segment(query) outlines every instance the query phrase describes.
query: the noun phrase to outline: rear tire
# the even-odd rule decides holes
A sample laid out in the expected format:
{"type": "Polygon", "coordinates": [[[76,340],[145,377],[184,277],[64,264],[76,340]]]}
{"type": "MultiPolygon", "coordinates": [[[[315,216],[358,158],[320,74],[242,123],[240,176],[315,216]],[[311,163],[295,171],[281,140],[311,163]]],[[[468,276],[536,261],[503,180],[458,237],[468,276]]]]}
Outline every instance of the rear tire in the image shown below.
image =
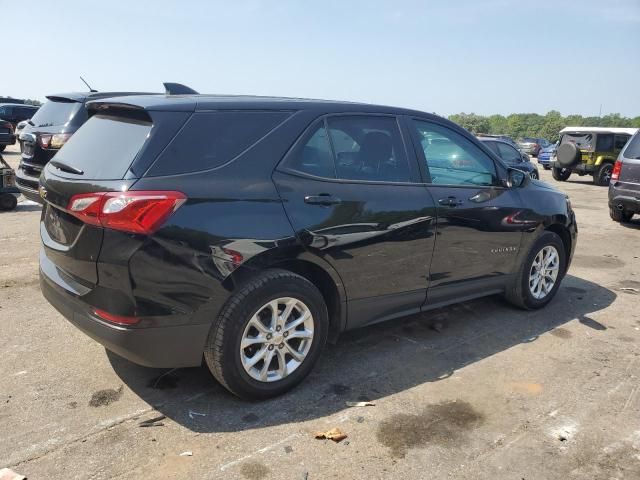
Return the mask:
{"type": "MultiPolygon", "coordinates": [[[[545,231],[534,243],[518,271],[514,282],[505,293],[505,298],[515,306],[528,310],[541,308],[550,302],[555,295],[566,272],[566,252],[561,238],[555,232],[545,231]],[[543,288],[539,293],[536,289],[535,278],[538,271],[534,266],[534,262],[538,262],[539,257],[543,259],[543,266],[545,257],[544,252],[551,254],[556,253],[557,257],[557,270],[552,286],[545,292],[543,288]]],[[[551,277],[545,274],[552,271],[551,264],[549,268],[545,268],[543,274],[545,285],[550,282],[551,277]]]]}
{"type": "Polygon", "coordinates": [[[613,165],[610,163],[603,163],[593,175],[593,184],[600,186],[608,186],[610,182],[611,176],[613,169],[613,165]]]}
{"type": "Polygon", "coordinates": [[[263,272],[242,286],[225,304],[216,323],[211,328],[204,351],[205,360],[213,376],[229,391],[244,399],[264,399],[283,394],[297,385],[309,374],[321,354],[327,338],[329,322],[327,309],[322,294],[313,284],[303,277],[288,271],[274,269],[263,272]],[[303,330],[288,330],[286,326],[303,317],[298,308],[309,313],[310,329],[306,323],[298,326],[303,330]],[[290,312],[291,317],[284,318],[286,304],[280,302],[286,299],[300,302],[290,312]],[[306,336],[311,330],[310,347],[301,347],[306,340],[297,337],[302,333],[306,336]],[[290,352],[291,346],[299,357],[299,362],[290,352]],[[283,319],[282,327],[275,331],[277,322],[283,319]],[[286,330],[290,339],[281,338],[286,330]],[[253,357],[261,359],[250,365],[253,357]],[[267,371],[262,379],[258,378],[263,371],[267,371]],[[249,345],[241,349],[243,340],[249,345]],[[287,366],[282,370],[278,370],[282,364],[287,366]],[[266,327],[261,318],[268,322],[266,327]],[[271,316],[276,309],[278,314],[271,316]],[[287,324],[287,318],[293,319],[287,324]],[[262,323],[258,326],[256,320],[262,323]],[[270,322],[273,327],[269,329],[270,322]]]}
{"type": "Polygon", "coordinates": [[[570,169],[553,167],[552,170],[552,175],[555,180],[560,181],[565,181],[570,177],[571,173],[570,169]]]}
{"type": "Polygon", "coordinates": [[[633,213],[622,210],[615,208],[610,207],[610,216],[613,221],[625,223],[630,222],[633,216],[633,213]]]}
{"type": "Polygon", "coordinates": [[[0,194],[0,210],[5,211],[9,211],[15,209],[17,205],[17,199],[13,194],[0,194]]]}
{"type": "Polygon", "coordinates": [[[551,167],[547,165],[543,165],[544,170],[550,170],[551,168],[551,167]]]}

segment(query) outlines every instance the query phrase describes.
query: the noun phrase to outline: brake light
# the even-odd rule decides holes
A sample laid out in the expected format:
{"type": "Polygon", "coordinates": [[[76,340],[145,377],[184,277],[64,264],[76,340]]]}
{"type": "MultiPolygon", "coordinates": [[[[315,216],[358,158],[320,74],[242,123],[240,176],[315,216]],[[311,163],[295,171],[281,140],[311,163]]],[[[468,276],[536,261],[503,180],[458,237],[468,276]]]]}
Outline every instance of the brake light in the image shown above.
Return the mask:
{"type": "Polygon", "coordinates": [[[172,191],[132,191],[128,192],[102,192],[74,195],[69,202],[67,211],[84,222],[89,224],[126,232],[149,235],[155,231],[185,202],[187,197],[182,192],[172,191]]]}
{"type": "Polygon", "coordinates": [[[613,170],[611,176],[611,180],[616,182],[619,178],[621,171],[622,165],[622,161],[621,163],[619,160],[615,162],[613,170]]]}
{"type": "Polygon", "coordinates": [[[133,317],[117,315],[108,312],[97,308],[93,308],[93,313],[100,318],[109,322],[114,323],[120,325],[132,325],[137,323],[141,320],[137,317],[133,317]]]}

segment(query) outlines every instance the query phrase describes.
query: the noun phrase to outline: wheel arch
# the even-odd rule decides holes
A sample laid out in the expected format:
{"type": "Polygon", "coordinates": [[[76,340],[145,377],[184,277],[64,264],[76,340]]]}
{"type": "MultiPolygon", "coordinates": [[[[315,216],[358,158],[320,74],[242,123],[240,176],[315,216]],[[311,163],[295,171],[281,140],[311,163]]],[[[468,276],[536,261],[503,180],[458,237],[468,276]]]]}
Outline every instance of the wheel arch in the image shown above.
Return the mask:
{"type": "Polygon", "coordinates": [[[545,227],[544,231],[549,231],[557,234],[562,240],[565,251],[565,272],[567,270],[571,253],[572,244],[572,240],[571,235],[568,228],[563,225],[558,223],[554,223],[545,227]]]}
{"type": "Polygon", "coordinates": [[[276,268],[286,270],[304,277],[316,286],[320,291],[327,307],[329,319],[329,334],[328,341],[335,343],[340,333],[346,329],[347,321],[346,292],[340,276],[327,261],[303,249],[286,249],[278,252],[278,248],[255,257],[230,274],[225,283],[229,290],[233,290],[259,272],[268,269],[276,268]]]}

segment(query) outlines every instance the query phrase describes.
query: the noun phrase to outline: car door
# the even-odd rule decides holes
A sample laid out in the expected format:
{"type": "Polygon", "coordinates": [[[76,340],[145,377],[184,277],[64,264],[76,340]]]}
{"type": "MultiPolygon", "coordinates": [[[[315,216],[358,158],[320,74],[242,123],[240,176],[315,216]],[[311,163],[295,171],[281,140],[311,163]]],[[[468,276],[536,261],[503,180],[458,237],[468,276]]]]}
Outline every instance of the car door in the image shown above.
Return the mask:
{"type": "Polygon", "coordinates": [[[348,300],[348,327],[352,327],[409,313],[419,311],[426,295],[427,276],[433,250],[436,209],[432,198],[420,181],[417,163],[412,149],[407,150],[396,116],[350,115],[329,115],[314,123],[301,137],[274,173],[273,179],[284,202],[284,207],[298,238],[307,250],[321,257],[334,267],[342,279],[348,300]]]}
{"type": "Polygon", "coordinates": [[[517,189],[509,189],[500,182],[506,173],[504,167],[495,163],[491,157],[468,135],[433,120],[414,118],[409,121],[429,191],[436,202],[437,216],[436,239],[429,277],[429,287],[426,305],[433,305],[500,291],[514,272],[516,257],[520,248],[523,229],[529,228],[517,218],[524,209],[517,189]]]}

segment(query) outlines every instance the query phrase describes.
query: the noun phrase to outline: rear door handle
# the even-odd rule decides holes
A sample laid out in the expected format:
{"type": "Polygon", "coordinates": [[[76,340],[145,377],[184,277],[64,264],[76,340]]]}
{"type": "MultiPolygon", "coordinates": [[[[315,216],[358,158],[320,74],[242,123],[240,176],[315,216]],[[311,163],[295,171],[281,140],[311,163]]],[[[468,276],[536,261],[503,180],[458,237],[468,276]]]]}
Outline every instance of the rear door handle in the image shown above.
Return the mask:
{"type": "Polygon", "coordinates": [[[340,199],[329,194],[320,194],[318,195],[309,195],[304,197],[304,202],[308,204],[317,205],[328,206],[342,203],[340,199]]]}
{"type": "Polygon", "coordinates": [[[451,196],[437,200],[439,204],[445,206],[454,207],[464,204],[463,200],[459,200],[455,197],[454,196],[451,196]]]}

